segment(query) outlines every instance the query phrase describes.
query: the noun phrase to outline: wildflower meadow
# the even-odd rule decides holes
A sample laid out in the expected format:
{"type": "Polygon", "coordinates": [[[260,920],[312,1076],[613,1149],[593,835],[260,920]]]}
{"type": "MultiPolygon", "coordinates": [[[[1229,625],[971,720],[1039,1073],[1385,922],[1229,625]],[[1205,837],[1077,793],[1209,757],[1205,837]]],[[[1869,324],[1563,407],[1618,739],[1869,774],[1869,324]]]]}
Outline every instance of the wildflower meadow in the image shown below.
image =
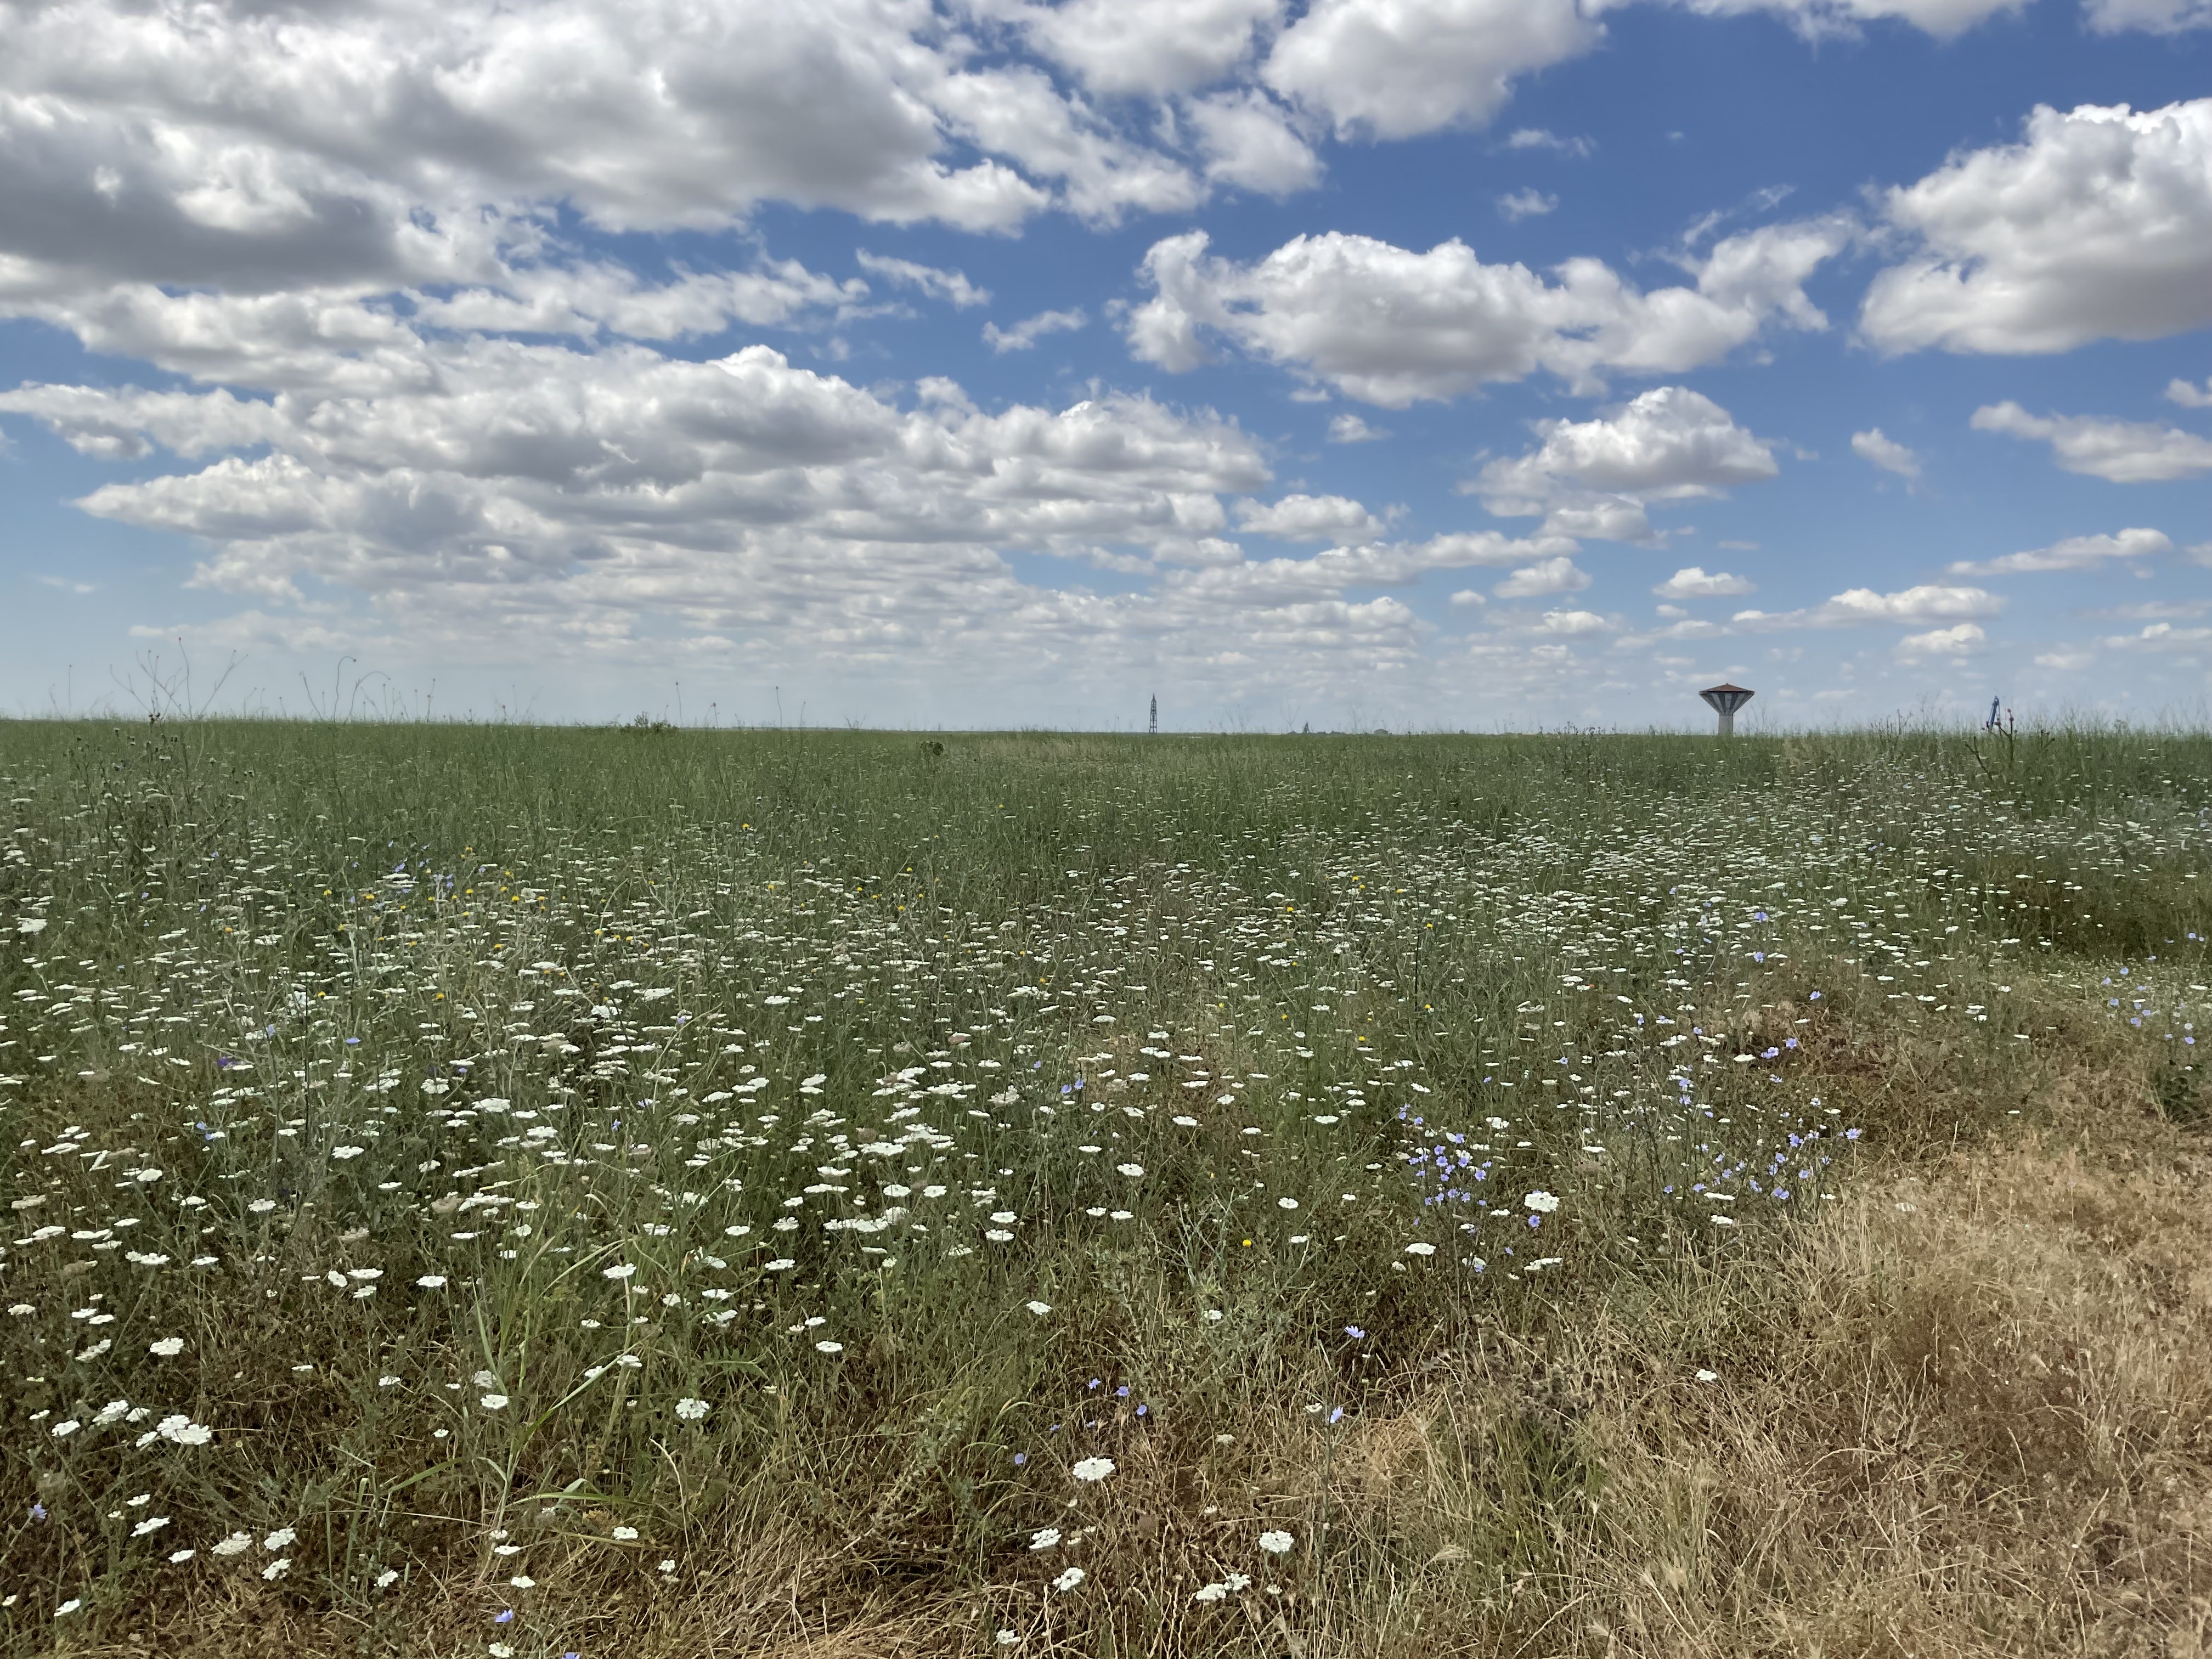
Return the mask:
{"type": "MultiPolygon", "coordinates": [[[[2210,741],[2181,733],[2061,730],[2010,738],[1909,731],[1796,738],[1105,737],[186,723],[0,725],[0,1644],[9,1652],[489,1654],[497,1659],[673,1654],[1375,1655],[1790,1651],[1788,1555],[1712,1447],[1781,1414],[1828,1332],[1856,1328],[1801,1267],[1857,1227],[1936,1224],[1938,1161],[2035,1128],[2058,1075],[2118,1079],[2113,1108],[2185,1140],[2200,1121],[2210,741]]],[[[1905,1259],[1868,1243],[1861,1284],[1905,1259]]]]}

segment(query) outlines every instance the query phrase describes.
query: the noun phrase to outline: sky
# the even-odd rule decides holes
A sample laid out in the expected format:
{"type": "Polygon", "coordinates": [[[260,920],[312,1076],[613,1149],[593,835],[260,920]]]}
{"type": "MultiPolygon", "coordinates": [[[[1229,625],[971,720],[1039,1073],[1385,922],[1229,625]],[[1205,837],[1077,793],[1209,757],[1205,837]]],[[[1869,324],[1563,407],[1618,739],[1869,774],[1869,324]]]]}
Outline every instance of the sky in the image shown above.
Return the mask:
{"type": "Polygon", "coordinates": [[[1710,727],[1698,689],[1725,678],[1757,691],[1739,730],[1987,714],[2212,720],[2212,0],[0,0],[0,711],[25,714],[199,710],[836,726],[1143,729],[1221,731],[1710,727]]]}

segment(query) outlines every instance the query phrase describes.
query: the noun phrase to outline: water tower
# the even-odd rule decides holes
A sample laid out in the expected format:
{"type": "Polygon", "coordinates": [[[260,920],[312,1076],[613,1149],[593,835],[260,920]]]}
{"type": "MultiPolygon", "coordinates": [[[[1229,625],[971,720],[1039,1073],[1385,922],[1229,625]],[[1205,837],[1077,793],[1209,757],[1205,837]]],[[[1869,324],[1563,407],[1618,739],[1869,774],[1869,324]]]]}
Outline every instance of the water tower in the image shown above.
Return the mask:
{"type": "Polygon", "coordinates": [[[1756,695],[1753,690],[1726,683],[1700,691],[1699,696],[1718,714],[1718,735],[1724,738],[1733,736],[1734,715],[1756,695]]]}

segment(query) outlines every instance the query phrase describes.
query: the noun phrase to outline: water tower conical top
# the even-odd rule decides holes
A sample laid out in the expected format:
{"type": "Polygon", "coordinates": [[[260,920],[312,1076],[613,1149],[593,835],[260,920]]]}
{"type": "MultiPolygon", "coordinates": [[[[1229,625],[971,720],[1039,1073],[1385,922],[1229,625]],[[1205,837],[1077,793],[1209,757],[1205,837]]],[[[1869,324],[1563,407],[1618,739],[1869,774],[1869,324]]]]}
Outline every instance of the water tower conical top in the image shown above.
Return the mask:
{"type": "Polygon", "coordinates": [[[1723,737],[1732,736],[1735,714],[1756,695],[1752,690],[1724,682],[1703,690],[1698,695],[1718,715],[1718,734],[1723,737]]]}

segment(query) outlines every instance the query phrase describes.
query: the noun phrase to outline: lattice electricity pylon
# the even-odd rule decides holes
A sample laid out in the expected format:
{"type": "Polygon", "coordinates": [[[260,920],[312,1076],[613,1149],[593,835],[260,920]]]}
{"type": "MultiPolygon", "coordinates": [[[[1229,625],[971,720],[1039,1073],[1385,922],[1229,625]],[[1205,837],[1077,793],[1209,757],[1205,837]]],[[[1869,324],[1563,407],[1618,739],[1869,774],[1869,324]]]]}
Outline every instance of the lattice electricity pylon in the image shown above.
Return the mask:
{"type": "Polygon", "coordinates": [[[1698,695],[1718,714],[1718,736],[1732,737],[1735,714],[1756,695],[1753,690],[1726,683],[1700,691],[1698,695]]]}

